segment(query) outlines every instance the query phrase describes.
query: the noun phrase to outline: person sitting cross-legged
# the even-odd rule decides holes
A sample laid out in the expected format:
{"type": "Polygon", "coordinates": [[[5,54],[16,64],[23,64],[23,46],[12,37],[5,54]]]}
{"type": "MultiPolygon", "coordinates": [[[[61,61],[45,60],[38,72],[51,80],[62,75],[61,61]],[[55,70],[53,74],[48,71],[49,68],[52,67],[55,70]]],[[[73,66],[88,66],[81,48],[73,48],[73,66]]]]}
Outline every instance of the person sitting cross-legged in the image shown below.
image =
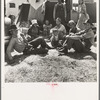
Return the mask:
{"type": "Polygon", "coordinates": [[[67,35],[66,38],[66,42],[64,42],[62,49],[59,50],[59,52],[62,52],[66,54],[68,53],[68,49],[69,50],[72,48],[77,52],[81,53],[79,52],[83,53],[81,52],[86,52],[90,51],[90,48],[93,44],[96,48],[96,43],[94,41],[94,35],[91,25],[92,27],[92,24],[90,20],[88,20],[88,21],[84,23],[85,29],[86,30],[83,30],[71,35],[67,35]]]}
{"type": "Polygon", "coordinates": [[[10,64],[14,63],[14,60],[11,54],[13,49],[14,50],[15,50],[20,53],[23,52],[23,54],[42,54],[47,53],[49,48],[50,48],[46,43],[44,39],[41,37],[36,38],[29,42],[27,40],[25,36],[23,35],[25,34],[20,33],[19,35],[18,30],[16,26],[17,25],[12,25],[10,29],[10,32],[12,36],[6,51],[6,54],[8,58],[8,63],[10,64]],[[39,44],[41,47],[38,49],[39,44]]]}

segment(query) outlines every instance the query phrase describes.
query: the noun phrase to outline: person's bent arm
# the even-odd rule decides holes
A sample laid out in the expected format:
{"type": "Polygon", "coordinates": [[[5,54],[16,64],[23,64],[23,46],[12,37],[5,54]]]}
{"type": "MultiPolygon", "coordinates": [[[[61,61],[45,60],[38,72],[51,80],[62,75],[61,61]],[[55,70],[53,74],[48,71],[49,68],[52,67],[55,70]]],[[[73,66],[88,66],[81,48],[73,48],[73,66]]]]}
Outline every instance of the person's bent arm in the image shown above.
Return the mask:
{"type": "Polygon", "coordinates": [[[11,52],[14,48],[15,42],[16,44],[16,39],[15,38],[11,38],[11,39],[7,48],[7,49],[6,53],[9,59],[10,60],[14,59],[13,58],[11,54],[11,52]]]}
{"type": "Polygon", "coordinates": [[[28,44],[28,42],[24,35],[25,34],[21,34],[21,36],[26,44],[27,46],[28,44]]]}
{"type": "Polygon", "coordinates": [[[66,38],[67,39],[71,39],[78,40],[83,38],[81,34],[80,36],[75,35],[71,36],[67,35],[66,38]]]}

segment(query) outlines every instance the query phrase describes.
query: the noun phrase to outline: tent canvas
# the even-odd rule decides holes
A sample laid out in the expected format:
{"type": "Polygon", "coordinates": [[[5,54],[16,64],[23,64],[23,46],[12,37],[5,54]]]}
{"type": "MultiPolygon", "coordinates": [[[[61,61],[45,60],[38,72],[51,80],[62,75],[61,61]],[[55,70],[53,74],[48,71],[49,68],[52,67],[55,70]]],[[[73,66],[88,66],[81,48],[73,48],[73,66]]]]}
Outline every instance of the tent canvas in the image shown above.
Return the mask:
{"type": "MultiPolygon", "coordinates": [[[[37,19],[40,24],[42,24],[44,21],[45,20],[47,19],[48,20],[52,23],[50,24],[53,24],[54,27],[55,23],[55,22],[53,18],[53,14],[54,6],[57,2],[58,1],[53,2],[55,1],[52,2],[52,0],[51,1],[49,0],[45,3],[45,13],[42,13],[42,3],[41,6],[39,6],[36,10],[35,7],[31,6],[33,5],[29,3],[23,3],[20,7],[20,11],[16,21],[18,23],[19,22],[35,19],[37,19]]],[[[70,2],[66,1],[68,2],[68,6],[70,2]]],[[[71,14],[69,12],[68,10],[68,14],[71,14]]],[[[68,20],[70,19],[69,17],[68,20]]]]}
{"type": "Polygon", "coordinates": [[[42,22],[44,19],[44,14],[42,14],[41,10],[41,6],[36,10],[28,3],[24,3],[20,6],[19,11],[19,13],[16,20],[16,24],[20,24],[21,22],[30,20],[35,19],[36,19],[40,22],[42,22]]]}

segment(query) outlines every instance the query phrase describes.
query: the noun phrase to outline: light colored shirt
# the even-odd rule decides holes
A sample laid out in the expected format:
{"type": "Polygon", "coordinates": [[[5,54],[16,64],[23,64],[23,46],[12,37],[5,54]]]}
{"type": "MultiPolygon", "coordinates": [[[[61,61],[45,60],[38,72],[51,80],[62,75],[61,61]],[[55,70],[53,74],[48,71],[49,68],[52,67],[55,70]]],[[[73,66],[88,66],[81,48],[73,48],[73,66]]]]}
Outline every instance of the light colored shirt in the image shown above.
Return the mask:
{"type": "Polygon", "coordinates": [[[90,30],[82,35],[83,39],[89,39],[90,42],[93,46],[95,44],[94,39],[94,33],[92,29],[90,29],[90,30]]]}
{"type": "Polygon", "coordinates": [[[61,24],[60,27],[55,26],[55,27],[50,30],[50,34],[51,32],[52,34],[53,30],[57,29],[59,31],[64,33],[65,34],[66,34],[66,30],[64,25],[61,24]]]}

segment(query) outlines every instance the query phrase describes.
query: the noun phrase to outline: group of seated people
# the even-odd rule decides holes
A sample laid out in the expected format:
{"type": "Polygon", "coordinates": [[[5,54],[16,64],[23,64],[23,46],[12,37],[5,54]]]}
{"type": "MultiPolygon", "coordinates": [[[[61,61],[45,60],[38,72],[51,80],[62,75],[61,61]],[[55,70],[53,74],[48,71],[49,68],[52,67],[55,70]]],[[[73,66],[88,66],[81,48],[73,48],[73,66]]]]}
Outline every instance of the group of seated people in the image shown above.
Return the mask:
{"type": "Polygon", "coordinates": [[[29,26],[25,25],[25,23],[24,23],[18,27],[15,25],[11,25],[10,30],[9,28],[10,35],[11,33],[11,38],[9,42],[6,50],[6,54],[8,59],[8,63],[11,64],[15,62],[11,53],[14,48],[17,52],[21,53],[22,51],[24,55],[29,54],[42,54],[47,53],[49,49],[54,49],[54,48],[58,50],[60,54],[61,53],[68,54],[68,49],[69,51],[72,47],[75,51],[76,52],[86,52],[90,51],[90,47],[93,45],[96,46],[95,42],[94,41],[94,34],[92,28],[92,24],[90,20],[84,22],[85,30],[80,30],[80,29],[76,27],[76,23],[72,20],[71,19],[68,23],[68,25],[70,28],[69,32],[67,32],[65,26],[61,23],[61,19],[59,18],[57,18],[56,21],[56,26],[52,28],[52,26],[47,19],[45,23],[43,26],[43,31],[41,31],[39,26],[37,20],[35,19],[30,22],[33,23],[29,26]],[[43,36],[43,34],[49,37],[52,47],[49,46],[46,42],[43,36]]]}

